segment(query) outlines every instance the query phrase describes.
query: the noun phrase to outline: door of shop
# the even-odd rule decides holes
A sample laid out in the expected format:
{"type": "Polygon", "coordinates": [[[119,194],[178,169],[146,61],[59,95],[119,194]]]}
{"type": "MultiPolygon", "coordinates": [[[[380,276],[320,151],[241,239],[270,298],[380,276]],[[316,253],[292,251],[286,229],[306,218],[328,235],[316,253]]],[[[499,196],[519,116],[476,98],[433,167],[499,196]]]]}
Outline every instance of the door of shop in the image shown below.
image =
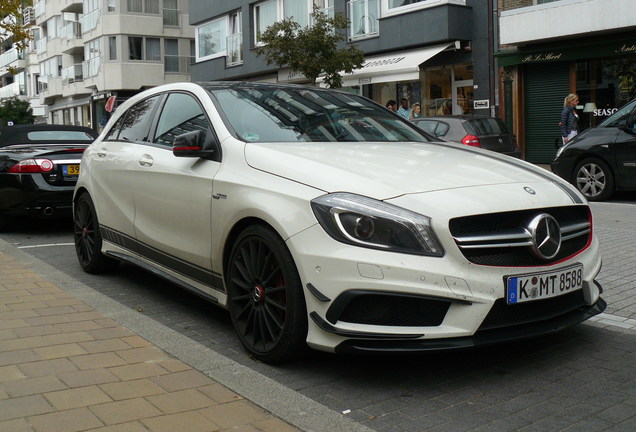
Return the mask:
{"type": "Polygon", "coordinates": [[[556,153],[555,142],[560,139],[560,129],[559,124],[564,98],[570,93],[569,66],[567,62],[545,63],[529,64],[525,66],[525,158],[528,162],[546,164],[552,161],[556,153]]]}
{"type": "Polygon", "coordinates": [[[452,114],[467,114],[473,112],[473,80],[462,80],[460,81],[454,81],[452,87],[452,114]]]}

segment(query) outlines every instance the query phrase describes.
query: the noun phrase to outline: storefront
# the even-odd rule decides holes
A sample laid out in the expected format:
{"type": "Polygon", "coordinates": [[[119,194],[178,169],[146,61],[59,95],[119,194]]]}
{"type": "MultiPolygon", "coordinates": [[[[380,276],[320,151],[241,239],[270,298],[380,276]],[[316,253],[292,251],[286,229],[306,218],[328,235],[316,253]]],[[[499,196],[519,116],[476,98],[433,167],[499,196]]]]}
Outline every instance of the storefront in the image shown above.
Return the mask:
{"type": "Polygon", "coordinates": [[[583,130],[599,123],[636,96],[636,39],[606,39],[601,42],[596,40],[572,41],[558,45],[544,46],[531,50],[499,54],[499,64],[501,68],[501,104],[504,120],[515,130],[527,160],[536,163],[550,163],[555,153],[555,144],[560,136],[559,121],[564,99],[569,93],[578,93],[581,104],[577,107],[580,120],[579,129],[583,130]]]}
{"type": "Polygon", "coordinates": [[[407,99],[410,108],[417,103],[422,107],[422,116],[459,114],[472,112],[474,94],[472,62],[465,62],[465,54],[457,51],[460,42],[453,42],[418,49],[367,57],[363,66],[352,73],[343,75],[343,88],[360,93],[385,106],[389,100],[396,100],[399,106],[401,99],[407,99]],[[457,54],[461,57],[442,65],[438,64],[445,54],[457,54]]]}

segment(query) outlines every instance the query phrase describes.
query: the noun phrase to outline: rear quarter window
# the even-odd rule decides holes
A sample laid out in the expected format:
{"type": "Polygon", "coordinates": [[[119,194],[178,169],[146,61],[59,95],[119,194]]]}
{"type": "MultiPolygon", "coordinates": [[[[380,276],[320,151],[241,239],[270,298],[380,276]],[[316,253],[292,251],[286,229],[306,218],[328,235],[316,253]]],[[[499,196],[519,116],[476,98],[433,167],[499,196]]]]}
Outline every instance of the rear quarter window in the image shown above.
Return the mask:
{"type": "Polygon", "coordinates": [[[466,122],[464,126],[468,133],[472,135],[488,135],[501,134],[508,133],[508,130],[504,122],[497,118],[485,118],[481,119],[473,119],[466,122]]]}
{"type": "Polygon", "coordinates": [[[33,131],[27,133],[27,138],[31,141],[93,141],[95,138],[88,133],[83,131],[74,131],[54,130],[49,131],[33,131]]]}

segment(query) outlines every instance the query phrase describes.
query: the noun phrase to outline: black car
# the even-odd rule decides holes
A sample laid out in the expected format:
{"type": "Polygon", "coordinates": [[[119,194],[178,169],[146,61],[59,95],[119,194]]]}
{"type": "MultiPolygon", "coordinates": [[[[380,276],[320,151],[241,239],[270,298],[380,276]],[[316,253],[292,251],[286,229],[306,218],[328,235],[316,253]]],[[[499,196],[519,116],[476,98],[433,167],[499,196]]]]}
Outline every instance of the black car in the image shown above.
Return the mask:
{"type": "Polygon", "coordinates": [[[429,116],[412,120],[415,124],[439,138],[475,147],[479,147],[511,156],[520,158],[521,154],[515,135],[510,132],[503,121],[496,117],[465,115],[448,115],[446,116],[429,116]]]}
{"type": "Polygon", "coordinates": [[[11,219],[24,216],[41,217],[70,216],[72,207],[72,194],[79,173],[81,156],[86,147],[99,135],[90,128],[76,126],[39,124],[40,125],[21,125],[0,127],[0,230],[7,228],[11,219]]]}
{"type": "Polygon", "coordinates": [[[579,134],[566,145],[558,149],[556,157],[551,165],[552,171],[576,186],[588,200],[595,201],[607,200],[615,191],[631,191],[636,190],[636,98],[619,109],[597,126],[586,130],[579,134]]]}

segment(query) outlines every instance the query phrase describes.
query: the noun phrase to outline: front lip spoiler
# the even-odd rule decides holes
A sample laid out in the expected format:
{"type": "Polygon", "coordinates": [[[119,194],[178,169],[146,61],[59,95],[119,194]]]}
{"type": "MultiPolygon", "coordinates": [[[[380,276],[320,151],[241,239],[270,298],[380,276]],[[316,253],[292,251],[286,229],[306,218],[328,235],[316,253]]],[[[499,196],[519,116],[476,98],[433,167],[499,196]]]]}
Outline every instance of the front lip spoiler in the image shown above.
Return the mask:
{"type": "Polygon", "coordinates": [[[344,354],[378,352],[378,353],[401,352],[415,352],[463,349],[508,342],[555,333],[586,320],[604,311],[608,304],[600,297],[594,305],[581,308],[547,320],[534,323],[490,330],[479,331],[472,336],[454,338],[415,340],[395,339],[391,340],[383,339],[350,339],[343,342],[335,348],[335,353],[344,354]]]}

